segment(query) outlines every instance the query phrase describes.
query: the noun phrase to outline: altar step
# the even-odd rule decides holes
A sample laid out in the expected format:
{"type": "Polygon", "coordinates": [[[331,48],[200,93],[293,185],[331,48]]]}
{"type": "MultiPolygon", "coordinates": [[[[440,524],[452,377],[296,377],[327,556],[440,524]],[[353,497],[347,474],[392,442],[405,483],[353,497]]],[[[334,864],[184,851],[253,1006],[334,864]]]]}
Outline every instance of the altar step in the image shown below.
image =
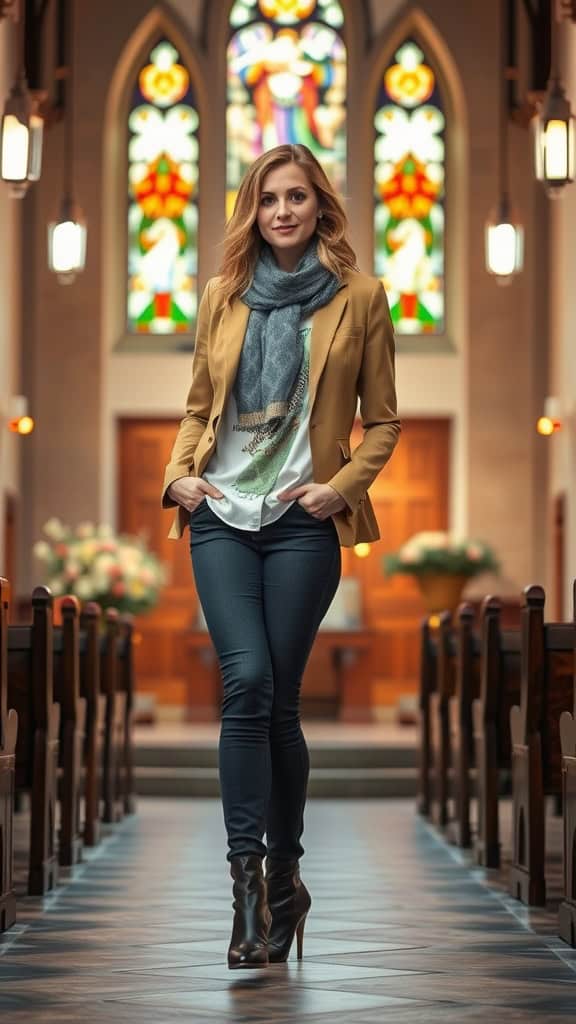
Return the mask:
{"type": "MultiPolygon", "coordinates": [[[[311,768],[308,790],[309,797],[327,798],[410,797],[416,795],[416,747],[404,744],[395,746],[327,744],[309,741],[311,768]]],[[[215,743],[194,744],[189,747],[140,742],[135,745],[135,785],[137,794],[145,796],[219,797],[219,786],[217,764],[217,747],[215,743]]]]}

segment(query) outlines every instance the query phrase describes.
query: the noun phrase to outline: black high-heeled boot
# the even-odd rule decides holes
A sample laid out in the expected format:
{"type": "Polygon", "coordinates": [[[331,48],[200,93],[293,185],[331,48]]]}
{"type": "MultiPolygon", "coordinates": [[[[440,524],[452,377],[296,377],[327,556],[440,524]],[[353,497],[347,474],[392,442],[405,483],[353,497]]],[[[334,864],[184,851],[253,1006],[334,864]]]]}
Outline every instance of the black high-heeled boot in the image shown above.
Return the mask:
{"type": "Polygon", "coordinates": [[[268,938],[268,955],[270,963],[286,962],[295,934],[297,938],[297,960],[302,959],[303,947],[303,935],[305,920],[311,905],[311,897],[300,877],[298,860],[277,860],[268,856],[266,863],[266,878],[268,893],[268,903],[272,917],[272,921],[268,938]]]}
{"type": "Polygon", "coordinates": [[[228,951],[228,968],[256,968],[268,965],[267,939],[271,921],[271,917],[267,902],[266,882],[263,875],[262,858],[257,855],[249,854],[233,857],[230,861],[230,873],[233,879],[233,898],[234,917],[231,941],[228,951]]]}

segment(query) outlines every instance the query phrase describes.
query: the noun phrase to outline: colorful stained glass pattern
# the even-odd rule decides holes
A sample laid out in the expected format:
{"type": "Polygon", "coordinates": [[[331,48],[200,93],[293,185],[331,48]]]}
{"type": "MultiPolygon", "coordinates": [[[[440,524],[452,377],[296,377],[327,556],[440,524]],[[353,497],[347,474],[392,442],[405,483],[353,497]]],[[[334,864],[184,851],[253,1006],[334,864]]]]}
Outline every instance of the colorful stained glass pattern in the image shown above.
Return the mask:
{"type": "Polygon", "coordinates": [[[164,38],[151,50],[149,58],[139,73],[128,121],[129,133],[128,287],[127,306],[128,329],[132,333],[165,335],[192,331],[195,323],[197,300],[198,152],[198,116],[188,70],[181,64],[178,50],[164,38]]]}
{"type": "Polygon", "coordinates": [[[231,35],[227,52],[228,72],[227,143],[227,215],[232,212],[238,187],[244,173],[262,152],[283,143],[303,143],[313,151],[338,191],[345,192],[346,156],[346,49],[340,34],[344,20],[341,4],[332,0],[236,0],[230,14],[231,35]]]}
{"type": "Polygon", "coordinates": [[[375,273],[382,279],[390,302],[392,317],[397,334],[439,334],[444,332],[444,239],[445,119],[442,98],[436,76],[419,45],[409,38],[400,46],[383,76],[378,97],[375,118],[375,273]]]}

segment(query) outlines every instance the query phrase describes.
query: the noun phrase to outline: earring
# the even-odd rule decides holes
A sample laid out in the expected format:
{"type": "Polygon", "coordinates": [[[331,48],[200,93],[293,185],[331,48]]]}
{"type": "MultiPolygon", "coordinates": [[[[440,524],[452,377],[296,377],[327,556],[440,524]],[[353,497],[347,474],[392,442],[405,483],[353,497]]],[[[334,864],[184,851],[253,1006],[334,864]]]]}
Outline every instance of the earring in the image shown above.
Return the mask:
{"type": "Polygon", "coordinates": [[[323,213],[324,212],[320,211],[317,216],[318,221],[319,220],[323,218],[323,213]]]}

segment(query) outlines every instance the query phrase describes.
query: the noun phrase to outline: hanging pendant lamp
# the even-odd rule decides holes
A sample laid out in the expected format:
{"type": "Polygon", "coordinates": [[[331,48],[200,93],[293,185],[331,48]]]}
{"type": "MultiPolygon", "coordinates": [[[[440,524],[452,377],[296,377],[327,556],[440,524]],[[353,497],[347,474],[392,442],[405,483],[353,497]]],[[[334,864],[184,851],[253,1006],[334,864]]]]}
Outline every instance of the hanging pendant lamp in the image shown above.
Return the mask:
{"type": "MultiPolygon", "coordinates": [[[[576,155],[575,120],[561,80],[558,53],[558,18],[554,2],[551,6],[551,73],[544,99],[538,112],[532,120],[532,127],[536,178],[543,183],[547,195],[551,198],[559,198],[563,193],[564,187],[574,181],[576,170],[576,155]]],[[[571,16],[565,3],[559,11],[571,16]]]]}
{"type": "Polygon", "coordinates": [[[500,198],[490,214],[485,226],[485,259],[487,271],[496,278],[499,284],[508,284],[523,269],[524,251],[524,228],[511,202],[509,192],[508,140],[509,88],[510,75],[508,69],[512,62],[508,52],[514,26],[508,23],[506,0],[501,0],[501,41],[502,53],[500,70],[498,168],[500,198]]]}
{"type": "Polygon", "coordinates": [[[74,124],[74,83],[73,79],[74,41],[72,10],[73,6],[72,0],[68,0],[66,29],[67,73],[64,85],[64,178],[63,193],[55,219],[48,226],[48,262],[50,270],[54,272],[61,284],[71,284],[84,269],[86,257],[87,226],[80,207],[75,200],[73,192],[74,124]]]}
{"type": "Polygon", "coordinates": [[[25,70],[25,0],[20,0],[14,17],[18,25],[18,66],[15,79],[5,105],[0,125],[0,178],[10,186],[10,194],[16,198],[22,198],[26,193],[31,182],[39,180],[41,171],[43,136],[43,118],[39,115],[38,106],[29,90],[25,70]]]}

